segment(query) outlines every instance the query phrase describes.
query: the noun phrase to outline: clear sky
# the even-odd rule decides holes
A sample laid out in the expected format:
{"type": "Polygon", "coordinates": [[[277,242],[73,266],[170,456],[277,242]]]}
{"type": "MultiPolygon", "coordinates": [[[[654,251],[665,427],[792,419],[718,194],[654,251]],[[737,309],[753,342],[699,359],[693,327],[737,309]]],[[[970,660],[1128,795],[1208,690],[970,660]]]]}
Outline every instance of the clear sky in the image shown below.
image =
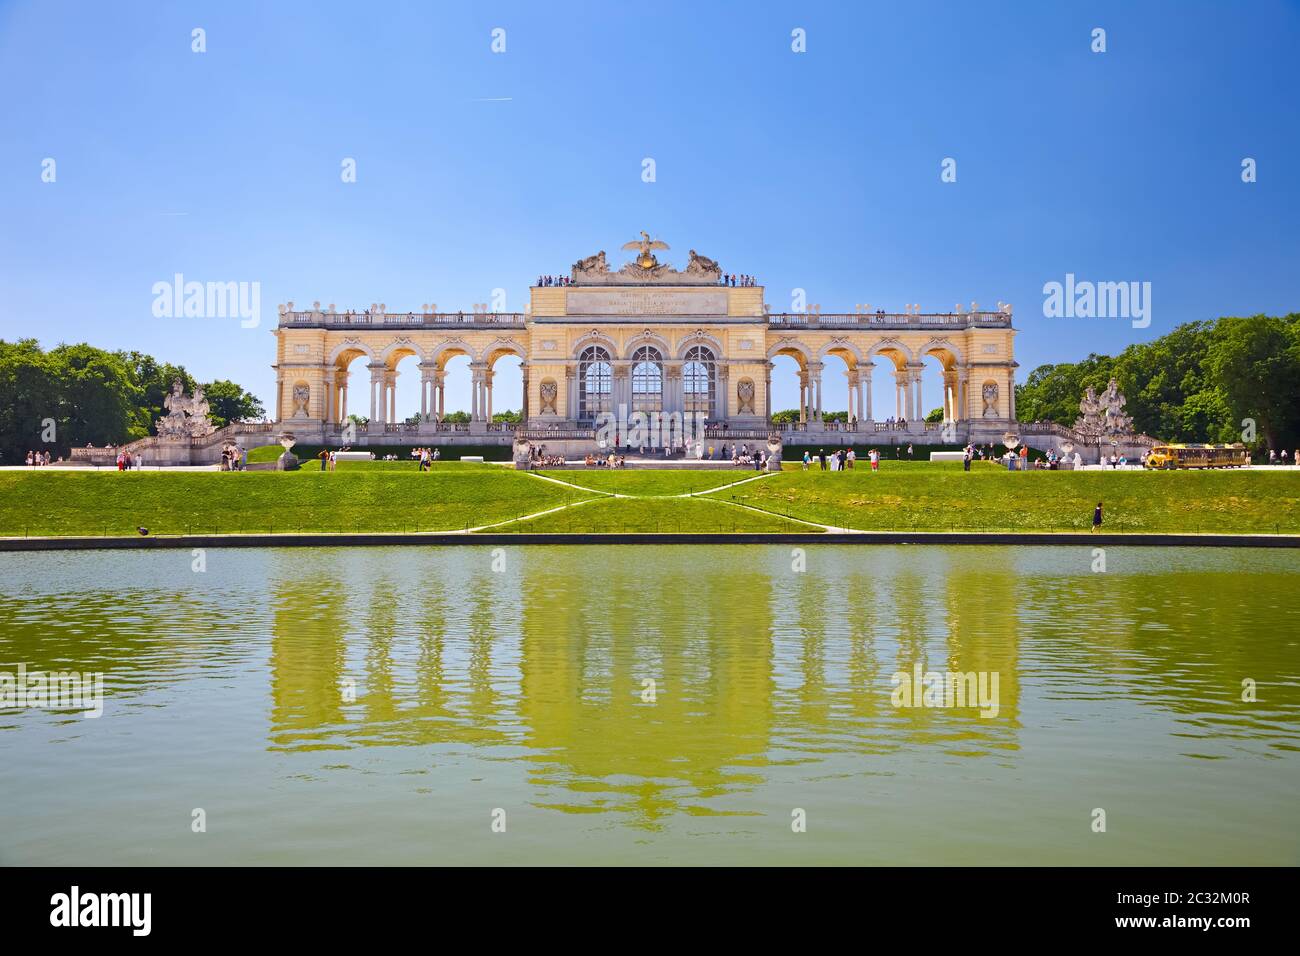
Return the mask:
{"type": "MultiPolygon", "coordinates": [[[[1229,314],[1284,313],[1300,307],[1299,6],[1295,2],[715,3],[65,2],[0,2],[0,334],[147,351],[207,379],[232,378],[262,396],[272,413],[275,304],[288,300],[405,311],[427,302],[465,311],[504,287],[509,311],[523,308],[530,282],[603,248],[619,263],[618,247],[643,228],[673,245],[666,258],[684,268],[688,247],[761,280],[774,311],[786,310],[797,287],[825,311],[850,311],[855,303],[946,312],[958,302],[1014,303],[1021,371],[1156,337],[1181,322],[1229,314]],[[1042,285],[1070,273],[1087,280],[1151,282],[1152,324],[1143,330],[1122,319],[1044,318],[1042,285]],[[261,283],[261,326],[245,330],[236,319],[155,318],[152,285],[178,273],[190,280],[261,283]],[[1256,159],[1258,182],[1242,183],[1241,161],[1256,159]],[[1106,29],[1106,53],[1091,52],[1093,28],[1106,29]],[[193,28],[205,29],[207,53],[191,52],[193,28]],[[943,159],[956,159],[957,182],[941,182],[943,159]],[[341,181],[343,159],[356,159],[357,182],[341,181]],[[506,52],[492,53],[492,29],[505,29],[506,52]],[[806,53],[791,51],[793,29],[806,30],[806,53]],[[641,181],[644,158],[656,160],[656,182],[641,181]],[[45,159],[55,159],[55,182],[41,181],[45,159]]],[[[399,413],[418,410],[418,375],[409,359],[399,386],[399,413]]],[[[498,375],[496,409],[518,408],[518,371],[498,375]]],[[[779,366],[775,408],[797,404],[793,366],[779,366]]],[[[468,370],[456,365],[447,407],[467,407],[468,370]]],[[[825,407],[845,408],[843,380],[830,376],[825,407]]],[[[892,408],[892,386],[877,375],[876,409],[892,408]]],[[[935,368],[926,373],[927,408],[939,404],[935,368]]]]}

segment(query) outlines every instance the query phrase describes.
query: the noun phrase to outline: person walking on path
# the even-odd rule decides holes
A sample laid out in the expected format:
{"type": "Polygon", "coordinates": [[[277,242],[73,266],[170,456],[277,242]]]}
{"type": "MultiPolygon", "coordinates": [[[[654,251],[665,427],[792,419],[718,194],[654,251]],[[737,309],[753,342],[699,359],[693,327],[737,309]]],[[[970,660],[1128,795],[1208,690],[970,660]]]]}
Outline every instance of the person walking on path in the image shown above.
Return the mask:
{"type": "Polygon", "coordinates": [[[1099,531],[1102,525],[1103,517],[1103,503],[1099,501],[1094,511],[1092,522],[1092,528],[1093,532],[1099,531]]]}
{"type": "Polygon", "coordinates": [[[971,455],[969,447],[964,454],[963,463],[964,471],[968,473],[971,469],[971,455]]]}

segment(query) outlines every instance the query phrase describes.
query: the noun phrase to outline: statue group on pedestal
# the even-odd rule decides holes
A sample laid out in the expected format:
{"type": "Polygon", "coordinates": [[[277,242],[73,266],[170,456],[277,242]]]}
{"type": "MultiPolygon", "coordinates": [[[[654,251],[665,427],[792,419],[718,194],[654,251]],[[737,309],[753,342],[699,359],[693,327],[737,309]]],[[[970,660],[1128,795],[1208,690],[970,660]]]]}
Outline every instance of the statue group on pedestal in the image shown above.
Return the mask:
{"type": "Polygon", "coordinates": [[[208,417],[210,408],[201,385],[197,385],[192,396],[185,396],[182,380],[176,379],[173,383],[171,392],[164,400],[164,407],[167,411],[166,416],[157,420],[156,429],[159,438],[173,440],[203,437],[215,431],[215,427],[208,417]]]}
{"type": "Polygon", "coordinates": [[[1075,430],[1085,435],[1094,436],[1128,436],[1134,434],[1132,417],[1123,411],[1127,400],[1118,388],[1116,380],[1112,377],[1105,392],[1099,398],[1093,387],[1088,387],[1079,407],[1081,414],[1075,423],[1075,430]]]}

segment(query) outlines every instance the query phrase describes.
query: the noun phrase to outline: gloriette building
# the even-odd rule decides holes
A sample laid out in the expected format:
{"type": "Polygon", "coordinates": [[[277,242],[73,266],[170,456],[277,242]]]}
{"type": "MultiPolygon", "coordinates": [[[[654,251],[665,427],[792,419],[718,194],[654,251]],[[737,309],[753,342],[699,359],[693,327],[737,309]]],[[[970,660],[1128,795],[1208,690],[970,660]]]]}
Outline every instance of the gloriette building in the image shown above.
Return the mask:
{"type": "Polygon", "coordinates": [[[771,312],[761,285],[730,282],[716,262],[692,251],[683,270],[659,261],[654,252],[668,248],[645,235],[630,244],[633,260],[612,268],[603,251],[574,263],[566,282],[534,286],[525,312],[453,311],[388,312],[382,304],[358,311],[282,306],[277,334],[277,427],[294,433],[300,443],[339,444],[349,413],[369,417],[369,425],[357,428],[353,444],[510,443],[517,427],[492,422],[493,409],[522,408],[525,436],[576,451],[592,441],[600,413],[642,412],[704,417],[710,436],[759,438],[779,429],[789,444],[955,443],[998,439],[1015,426],[1012,310],[886,313],[862,307],[840,314],[771,312]],[[799,383],[800,422],[771,425],[774,358],[784,355],[794,360],[799,383]],[[447,362],[467,355],[472,379],[471,423],[455,425],[444,421],[447,362]],[[394,414],[398,362],[415,356],[421,383],[421,421],[400,423],[394,414]],[[827,356],[842,358],[847,376],[848,423],[823,421],[827,356]],[[523,395],[498,396],[494,391],[494,367],[510,354],[521,359],[523,395]],[[921,372],[927,358],[942,367],[942,395],[922,395],[921,372]],[[872,377],[890,375],[896,399],[886,408],[872,407],[872,377]],[[927,412],[941,405],[946,425],[922,422],[927,412]]]}

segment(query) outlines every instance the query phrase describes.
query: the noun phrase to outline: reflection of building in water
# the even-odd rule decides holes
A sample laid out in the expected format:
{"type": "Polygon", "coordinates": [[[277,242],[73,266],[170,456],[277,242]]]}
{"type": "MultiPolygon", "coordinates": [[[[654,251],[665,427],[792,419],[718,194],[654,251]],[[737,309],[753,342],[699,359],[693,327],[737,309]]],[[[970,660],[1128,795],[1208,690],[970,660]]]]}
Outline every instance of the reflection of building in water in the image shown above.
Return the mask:
{"type": "Polygon", "coordinates": [[[287,749],[445,744],[518,746],[530,768],[535,804],[572,812],[620,812],[634,825],[652,828],[679,812],[700,815],[750,812],[746,798],[771,778],[770,765],[838,763],[836,773],[871,773],[865,759],[921,743],[977,756],[1015,744],[1018,704],[1015,570],[1005,552],[985,552],[978,563],[934,549],[808,548],[808,573],[794,572],[787,548],[511,548],[507,575],[491,573],[485,554],[445,548],[400,563],[378,562],[373,551],[295,555],[273,584],[272,743],[287,749]],[[916,663],[929,670],[998,671],[1000,713],[981,719],[976,711],[892,707],[890,676],[916,663]],[[355,680],[356,702],[345,702],[342,687],[355,680]],[[646,680],[654,680],[655,702],[642,701],[646,680]]]}
{"type": "Polygon", "coordinates": [[[343,748],[362,745],[497,744],[510,740],[514,701],[508,689],[519,682],[512,666],[504,665],[511,678],[507,684],[493,659],[493,643],[515,614],[511,593],[484,564],[480,573],[468,573],[455,555],[440,554],[432,574],[407,567],[380,570],[366,561],[369,551],[315,555],[305,574],[301,565],[291,564],[273,586],[275,594],[271,659],[273,744],[290,749],[343,748]]]}
{"type": "Polygon", "coordinates": [[[345,675],[347,586],[334,569],[326,566],[306,574],[301,572],[287,575],[272,585],[270,679],[272,746],[308,750],[315,744],[330,746],[327,735],[344,722],[342,683],[345,675]]]}
{"type": "MultiPolygon", "coordinates": [[[[998,674],[998,710],[996,718],[974,718],[970,727],[972,734],[997,733],[1020,728],[1019,644],[1020,624],[1017,611],[1020,600],[1015,552],[1007,548],[987,549],[982,561],[977,565],[969,561],[952,561],[945,572],[940,590],[947,612],[948,640],[947,665],[936,668],[958,673],[998,674]]],[[[1008,734],[1002,744],[1013,749],[1018,746],[1017,736],[1008,734]]]]}
{"type": "Polygon", "coordinates": [[[605,563],[605,574],[589,588],[575,588],[572,583],[590,572],[590,554],[576,548],[526,552],[522,647],[523,689],[521,708],[537,767],[534,781],[544,787],[537,802],[576,812],[605,809],[627,812],[637,825],[654,827],[659,819],[679,812],[708,813],[708,799],[755,786],[766,763],[770,715],[771,629],[765,597],[770,581],[754,573],[743,579],[719,571],[717,549],[678,552],[670,564],[648,565],[629,549],[605,563]],[[655,703],[642,702],[645,679],[655,680],[655,703]]]}

